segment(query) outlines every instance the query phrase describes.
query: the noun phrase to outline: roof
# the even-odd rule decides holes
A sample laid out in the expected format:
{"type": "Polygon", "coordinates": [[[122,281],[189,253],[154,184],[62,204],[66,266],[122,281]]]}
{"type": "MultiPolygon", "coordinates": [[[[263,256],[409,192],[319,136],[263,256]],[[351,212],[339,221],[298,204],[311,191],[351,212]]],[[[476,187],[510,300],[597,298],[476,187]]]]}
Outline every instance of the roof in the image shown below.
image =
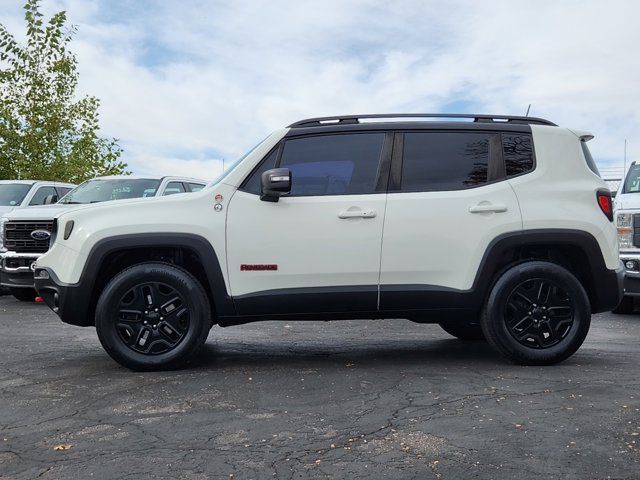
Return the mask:
{"type": "Polygon", "coordinates": [[[171,180],[193,182],[201,183],[206,184],[207,182],[206,180],[188,177],[178,176],[156,176],[134,175],[113,175],[109,176],[96,177],[89,180],[156,180],[161,181],[166,179],[171,180]]]}

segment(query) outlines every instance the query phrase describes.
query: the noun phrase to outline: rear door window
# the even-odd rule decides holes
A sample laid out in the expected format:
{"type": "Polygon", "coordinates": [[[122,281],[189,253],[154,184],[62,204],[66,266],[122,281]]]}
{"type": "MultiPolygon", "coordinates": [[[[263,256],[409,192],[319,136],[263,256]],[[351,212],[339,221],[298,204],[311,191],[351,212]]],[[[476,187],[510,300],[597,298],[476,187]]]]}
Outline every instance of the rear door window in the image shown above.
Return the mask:
{"type": "Polygon", "coordinates": [[[457,190],[481,186],[488,182],[490,153],[491,148],[495,148],[496,142],[496,135],[491,133],[461,132],[411,132],[404,134],[403,156],[401,178],[401,191],[442,191],[457,190]]]}
{"type": "Polygon", "coordinates": [[[182,182],[178,182],[174,181],[175,182],[169,182],[166,187],[163,195],[165,196],[170,195],[182,193],[183,193],[187,192],[182,182]]]}

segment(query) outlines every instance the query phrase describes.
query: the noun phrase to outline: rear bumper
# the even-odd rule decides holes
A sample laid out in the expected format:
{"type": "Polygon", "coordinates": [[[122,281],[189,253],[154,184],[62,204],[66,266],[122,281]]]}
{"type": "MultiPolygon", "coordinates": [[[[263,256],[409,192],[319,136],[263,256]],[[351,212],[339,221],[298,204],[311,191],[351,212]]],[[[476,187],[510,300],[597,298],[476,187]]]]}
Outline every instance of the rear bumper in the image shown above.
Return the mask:
{"type": "Polygon", "coordinates": [[[617,307],[622,299],[624,291],[625,281],[625,269],[624,264],[620,261],[620,266],[614,270],[607,270],[595,280],[595,284],[594,301],[592,303],[592,312],[595,313],[609,311],[617,307]]]}
{"type": "Polygon", "coordinates": [[[83,287],[80,285],[65,284],[58,279],[54,272],[47,268],[36,268],[34,280],[36,289],[39,295],[44,301],[60,318],[64,322],[72,325],[81,326],[94,326],[93,318],[89,318],[89,313],[90,292],[85,292],[83,287]]]}

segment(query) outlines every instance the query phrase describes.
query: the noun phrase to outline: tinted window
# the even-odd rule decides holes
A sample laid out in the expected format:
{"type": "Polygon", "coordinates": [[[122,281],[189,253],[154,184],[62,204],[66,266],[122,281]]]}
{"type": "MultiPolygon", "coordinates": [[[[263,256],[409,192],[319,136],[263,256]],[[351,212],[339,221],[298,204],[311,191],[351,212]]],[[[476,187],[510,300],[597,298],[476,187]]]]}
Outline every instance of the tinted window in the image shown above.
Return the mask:
{"type": "Polygon", "coordinates": [[[69,187],[56,187],[56,191],[57,189],[59,199],[60,199],[70,191],[73,189],[69,187]]]}
{"type": "Polygon", "coordinates": [[[327,135],[286,140],[279,166],[289,168],[292,173],[292,196],[308,196],[374,193],[375,189],[378,166],[384,140],[384,133],[327,135]]]}
{"type": "Polygon", "coordinates": [[[506,175],[509,177],[519,175],[527,172],[533,169],[534,165],[532,142],[530,135],[507,134],[503,134],[502,137],[504,162],[505,160],[506,175]]]}
{"type": "Polygon", "coordinates": [[[29,205],[44,205],[45,200],[49,195],[53,195],[57,197],[57,193],[54,187],[40,187],[36,192],[29,203],[29,205]]]}
{"type": "Polygon", "coordinates": [[[264,171],[275,168],[277,157],[277,149],[270,153],[245,181],[242,190],[253,194],[260,195],[262,191],[261,176],[264,171]]]}
{"type": "Polygon", "coordinates": [[[186,191],[182,182],[169,182],[167,185],[163,194],[164,196],[181,193],[185,193],[186,191]]]}
{"type": "Polygon", "coordinates": [[[188,184],[191,192],[198,192],[202,190],[205,186],[206,185],[194,183],[190,183],[188,184]]]}
{"type": "Polygon", "coordinates": [[[14,184],[0,183],[0,206],[15,206],[20,205],[31,188],[32,184],[14,184]]]}
{"type": "Polygon", "coordinates": [[[401,185],[403,191],[430,191],[457,190],[481,185],[487,182],[490,145],[491,134],[479,133],[421,132],[419,133],[405,133],[401,185]]]}

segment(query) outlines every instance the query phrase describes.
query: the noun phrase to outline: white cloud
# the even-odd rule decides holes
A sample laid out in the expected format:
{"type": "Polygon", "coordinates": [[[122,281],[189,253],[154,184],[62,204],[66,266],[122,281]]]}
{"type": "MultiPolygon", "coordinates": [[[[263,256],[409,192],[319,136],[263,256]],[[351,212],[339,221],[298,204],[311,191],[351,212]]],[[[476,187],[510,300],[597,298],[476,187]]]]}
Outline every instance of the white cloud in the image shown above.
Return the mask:
{"type": "MultiPolygon", "coordinates": [[[[172,1],[152,2],[57,0],[44,4],[48,13],[64,7],[80,30],[73,45],[80,61],[81,89],[102,99],[103,134],[120,138],[127,150],[125,158],[137,173],[150,173],[155,169],[215,177],[220,169],[218,158],[233,159],[274,129],[304,117],[339,113],[409,111],[441,111],[452,102],[465,102],[475,110],[490,113],[522,114],[532,102],[532,114],[546,117],[559,124],[593,131],[596,135],[591,151],[603,163],[622,162],[623,139],[628,137],[630,158],[640,159],[640,88],[640,57],[634,52],[640,41],[640,30],[635,27],[640,14],[640,3],[631,1],[588,2],[584,1],[465,1],[447,2],[403,1],[377,2],[372,0],[307,2],[279,1],[225,2],[172,1]]],[[[20,9],[4,0],[1,21],[13,26],[18,25],[20,9]]]]}

